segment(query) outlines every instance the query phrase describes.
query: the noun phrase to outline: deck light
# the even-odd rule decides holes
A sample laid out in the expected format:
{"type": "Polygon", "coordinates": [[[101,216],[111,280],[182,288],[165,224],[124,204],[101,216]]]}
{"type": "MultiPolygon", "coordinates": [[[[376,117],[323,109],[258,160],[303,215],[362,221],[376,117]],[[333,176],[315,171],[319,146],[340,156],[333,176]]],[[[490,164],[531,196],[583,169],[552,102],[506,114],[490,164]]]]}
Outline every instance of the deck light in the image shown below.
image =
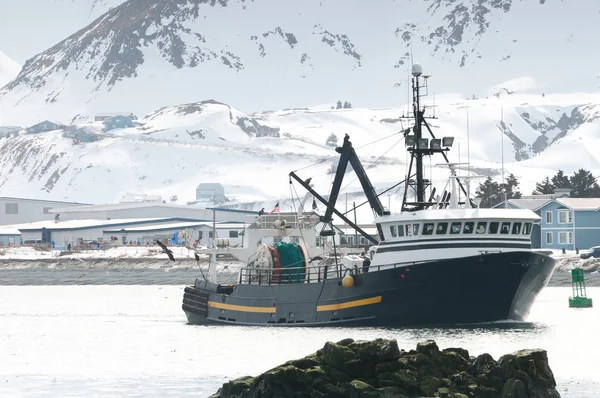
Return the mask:
{"type": "Polygon", "coordinates": [[[407,135],[405,138],[405,145],[408,147],[414,147],[415,143],[415,135],[407,135]]]}
{"type": "Polygon", "coordinates": [[[442,149],[441,148],[441,139],[432,139],[430,143],[431,147],[431,149],[436,150],[442,149]]]}
{"type": "Polygon", "coordinates": [[[429,141],[428,138],[420,138],[418,141],[418,148],[421,149],[428,149],[428,145],[429,141]]]}
{"type": "Polygon", "coordinates": [[[445,147],[450,147],[453,145],[454,137],[443,137],[442,142],[442,146],[445,147]]]}

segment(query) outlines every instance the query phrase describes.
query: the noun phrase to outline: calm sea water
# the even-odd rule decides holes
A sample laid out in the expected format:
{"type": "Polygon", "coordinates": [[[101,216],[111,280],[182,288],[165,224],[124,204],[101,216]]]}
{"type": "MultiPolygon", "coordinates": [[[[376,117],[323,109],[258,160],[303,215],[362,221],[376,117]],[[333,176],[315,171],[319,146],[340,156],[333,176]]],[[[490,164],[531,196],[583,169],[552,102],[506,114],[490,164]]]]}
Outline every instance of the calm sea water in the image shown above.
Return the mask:
{"type": "Polygon", "coordinates": [[[559,384],[559,391],[563,397],[600,397],[600,288],[589,288],[588,295],[598,300],[598,307],[590,309],[568,309],[569,288],[546,288],[539,297],[527,323],[495,323],[475,327],[389,330],[385,329],[295,328],[223,327],[189,326],[180,308],[183,286],[0,286],[0,397],[112,397],[117,396],[140,397],[189,396],[205,397],[215,392],[225,380],[245,375],[255,375],[290,359],[300,357],[315,351],[327,341],[337,341],[343,338],[370,339],[381,337],[397,339],[401,348],[411,349],[420,341],[433,338],[441,348],[453,346],[466,347],[473,356],[487,351],[495,357],[523,348],[544,348],[549,352],[550,363],[559,384]]]}

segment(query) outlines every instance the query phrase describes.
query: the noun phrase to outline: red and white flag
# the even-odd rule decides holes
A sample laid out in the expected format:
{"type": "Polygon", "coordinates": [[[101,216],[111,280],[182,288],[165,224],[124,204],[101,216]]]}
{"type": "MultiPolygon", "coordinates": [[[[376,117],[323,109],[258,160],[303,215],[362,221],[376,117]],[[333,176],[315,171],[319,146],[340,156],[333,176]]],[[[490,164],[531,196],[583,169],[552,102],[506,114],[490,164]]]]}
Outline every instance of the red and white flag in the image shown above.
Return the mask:
{"type": "Polygon", "coordinates": [[[276,212],[279,212],[279,203],[278,201],[274,208],[269,214],[272,214],[276,212]]]}

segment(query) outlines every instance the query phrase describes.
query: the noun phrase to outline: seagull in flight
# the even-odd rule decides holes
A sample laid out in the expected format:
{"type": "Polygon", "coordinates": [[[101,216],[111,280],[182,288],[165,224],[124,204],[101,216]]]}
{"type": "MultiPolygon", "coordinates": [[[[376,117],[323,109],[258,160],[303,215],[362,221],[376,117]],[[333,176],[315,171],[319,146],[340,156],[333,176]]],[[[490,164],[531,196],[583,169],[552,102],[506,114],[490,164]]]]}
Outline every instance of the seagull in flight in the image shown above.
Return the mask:
{"type": "Polygon", "coordinates": [[[157,240],[157,244],[162,248],[164,253],[166,253],[171,261],[175,261],[175,259],[171,250],[166,247],[161,241],[157,240]]]}

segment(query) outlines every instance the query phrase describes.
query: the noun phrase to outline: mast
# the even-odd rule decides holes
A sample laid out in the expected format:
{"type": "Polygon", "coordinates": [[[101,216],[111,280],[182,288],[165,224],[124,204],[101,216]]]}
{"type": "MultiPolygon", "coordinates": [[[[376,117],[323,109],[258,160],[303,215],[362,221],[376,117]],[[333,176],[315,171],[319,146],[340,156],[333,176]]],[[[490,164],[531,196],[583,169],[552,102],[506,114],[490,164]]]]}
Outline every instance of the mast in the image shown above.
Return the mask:
{"type": "MultiPolygon", "coordinates": [[[[417,146],[414,150],[413,155],[416,161],[416,183],[417,203],[423,203],[424,201],[425,187],[423,175],[423,150],[419,144],[421,142],[422,134],[422,122],[421,120],[422,114],[420,106],[419,83],[419,78],[422,74],[422,70],[419,64],[414,64],[412,68],[413,82],[413,113],[415,120],[415,125],[414,129],[417,146]]],[[[424,208],[420,204],[420,209],[424,208]]],[[[426,77],[423,78],[426,83],[426,77]]]]}
{"type": "MultiPolygon", "coordinates": [[[[419,64],[412,64],[412,73],[413,115],[407,117],[414,120],[414,126],[404,131],[405,142],[408,152],[412,155],[408,170],[401,212],[423,210],[436,204],[433,198],[426,199],[426,188],[431,185],[431,181],[424,178],[423,158],[438,153],[442,154],[446,162],[450,163],[446,153],[453,144],[455,137],[444,137],[440,139],[436,138],[430,126],[424,116],[425,109],[421,107],[420,97],[427,96],[428,87],[427,82],[429,75],[423,75],[422,68],[419,64]],[[414,189],[416,200],[408,203],[408,187],[414,189]],[[424,137],[424,126],[431,138],[424,137]],[[416,169],[414,175],[412,171],[413,164],[416,169]]],[[[461,181],[457,179],[460,190],[465,196],[467,201],[471,201],[461,181]]],[[[452,197],[444,193],[445,201],[441,204],[444,208],[452,197]]]]}

